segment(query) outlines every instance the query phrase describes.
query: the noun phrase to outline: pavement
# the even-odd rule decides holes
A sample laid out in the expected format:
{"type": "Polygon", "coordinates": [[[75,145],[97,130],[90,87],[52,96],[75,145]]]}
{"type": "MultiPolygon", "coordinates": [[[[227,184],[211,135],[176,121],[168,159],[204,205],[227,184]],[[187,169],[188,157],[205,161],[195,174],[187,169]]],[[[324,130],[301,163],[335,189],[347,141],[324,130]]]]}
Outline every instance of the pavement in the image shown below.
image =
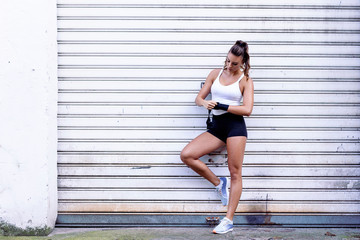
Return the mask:
{"type": "Polygon", "coordinates": [[[360,228],[289,228],[267,227],[235,227],[233,232],[222,235],[213,234],[211,227],[195,228],[190,227],[186,228],[176,228],[164,227],[162,228],[55,228],[49,236],[39,237],[8,237],[0,236],[0,240],[74,240],[204,240],[215,240],[229,239],[240,240],[244,239],[249,240],[294,240],[298,239],[325,240],[336,240],[340,239],[353,240],[360,240],[360,228]]]}
{"type": "Polygon", "coordinates": [[[333,240],[344,239],[360,240],[360,229],[352,228],[295,228],[245,227],[235,227],[234,232],[221,235],[213,234],[211,227],[195,228],[167,228],[129,228],[107,229],[85,229],[63,228],[57,228],[49,235],[50,237],[70,234],[73,238],[70,239],[99,239],[128,240],[146,239],[167,240],[206,240],[214,239],[218,240],[223,239],[246,239],[257,240],[304,239],[324,240],[329,239],[333,240]]]}
{"type": "Polygon", "coordinates": [[[162,228],[110,228],[96,229],[88,228],[82,229],[78,228],[56,228],[49,236],[51,240],[54,236],[63,237],[62,239],[101,239],[125,240],[145,239],[168,240],[188,240],[192,239],[196,240],[225,239],[269,240],[292,239],[319,239],[324,240],[329,239],[333,240],[342,239],[360,240],[360,228],[282,228],[260,227],[235,227],[233,232],[222,235],[213,234],[211,227],[195,228],[162,228]]]}

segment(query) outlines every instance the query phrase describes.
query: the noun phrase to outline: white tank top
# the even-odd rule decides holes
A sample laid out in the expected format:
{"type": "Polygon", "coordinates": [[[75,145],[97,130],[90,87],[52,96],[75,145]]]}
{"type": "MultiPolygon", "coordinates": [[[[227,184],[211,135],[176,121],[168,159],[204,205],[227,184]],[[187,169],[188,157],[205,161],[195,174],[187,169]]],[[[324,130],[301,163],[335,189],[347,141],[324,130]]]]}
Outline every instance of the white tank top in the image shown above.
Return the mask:
{"type": "MultiPolygon", "coordinates": [[[[239,85],[239,81],[243,78],[244,74],[242,74],[238,80],[232,84],[226,86],[221,84],[220,81],[220,77],[223,71],[222,69],[219,74],[213,83],[211,88],[212,100],[213,100],[220,103],[230,105],[237,105],[235,106],[241,105],[242,96],[239,85]]],[[[214,115],[220,115],[226,113],[227,111],[216,109],[212,109],[214,115]]]]}

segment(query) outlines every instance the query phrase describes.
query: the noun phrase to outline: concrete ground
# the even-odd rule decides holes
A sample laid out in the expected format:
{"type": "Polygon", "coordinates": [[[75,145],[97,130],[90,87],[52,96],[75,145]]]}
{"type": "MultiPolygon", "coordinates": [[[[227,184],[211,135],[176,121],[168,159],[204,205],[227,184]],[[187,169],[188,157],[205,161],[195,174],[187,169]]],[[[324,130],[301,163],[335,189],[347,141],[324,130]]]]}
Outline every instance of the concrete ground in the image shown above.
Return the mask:
{"type": "Polygon", "coordinates": [[[360,240],[360,228],[281,228],[259,227],[235,227],[234,232],[221,235],[216,235],[211,233],[212,228],[173,228],[162,228],[55,228],[53,232],[48,236],[42,237],[8,237],[0,236],[0,240],[8,240],[12,239],[17,240],[148,240],[152,239],[161,240],[209,240],[214,239],[219,240],[223,239],[269,240],[311,239],[312,240],[335,240],[342,239],[360,240]]]}

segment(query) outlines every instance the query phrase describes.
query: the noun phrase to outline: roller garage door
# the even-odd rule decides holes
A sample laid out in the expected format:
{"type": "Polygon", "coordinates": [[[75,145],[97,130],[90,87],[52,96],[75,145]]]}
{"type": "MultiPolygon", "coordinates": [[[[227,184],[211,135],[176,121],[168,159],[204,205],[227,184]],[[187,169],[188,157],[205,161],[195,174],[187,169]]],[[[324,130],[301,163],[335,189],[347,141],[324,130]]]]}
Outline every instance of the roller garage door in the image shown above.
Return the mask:
{"type": "MultiPolygon", "coordinates": [[[[206,110],[195,105],[194,100],[201,84],[212,69],[221,67],[227,52],[235,41],[240,39],[249,42],[252,70],[250,74],[255,83],[255,104],[252,116],[246,118],[249,134],[243,169],[243,192],[235,219],[237,224],[280,224],[284,226],[327,225],[354,226],[359,224],[360,206],[359,108],[360,98],[360,2],[355,0],[287,1],[276,0],[229,1],[172,1],[58,0],[59,86],[58,120],[59,124],[58,163],[59,209],[58,226],[116,226],[205,225],[207,216],[223,216],[226,210],[220,203],[211,185],[183,164],[179,157],[180,150],[192,139],[205,130],[206,110]]],[[[220,151],[202,158],[218,176],[229,176],[226,161],[226,152],[220,151]]]]}

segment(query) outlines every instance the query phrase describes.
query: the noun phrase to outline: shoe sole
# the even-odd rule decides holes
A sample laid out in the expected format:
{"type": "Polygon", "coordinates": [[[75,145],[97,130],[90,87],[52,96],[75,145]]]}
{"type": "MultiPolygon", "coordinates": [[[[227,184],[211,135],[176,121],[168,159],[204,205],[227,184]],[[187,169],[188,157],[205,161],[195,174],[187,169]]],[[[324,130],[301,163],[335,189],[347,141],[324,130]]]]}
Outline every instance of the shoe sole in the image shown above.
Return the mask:
{"type": "Polygon", "coordinates": [[[226,186],[226,190],[228,198],[227,199],[227,204],[226,205],[230,204],[229,203],[230,191],[229,193],[230,183],[229,178],[226,178],[227,181],[226,184],[227,182],[226,186]]]}
{"type": "Polygon", "coordinates": [[[225,204],[222,200],[222,205],[225,206],[227,206],[229,203],[229,192],[230,182],[228,178],[226,178],[226,191],[227,197],[227,201],[225,204]]]}
{"type": "Polygon", "coordinates": [[[215,234],[223,234],[233,231],[233,228],[230,229],[224,232],[216,232],[214,229],[213,232],[215,234]]]}

